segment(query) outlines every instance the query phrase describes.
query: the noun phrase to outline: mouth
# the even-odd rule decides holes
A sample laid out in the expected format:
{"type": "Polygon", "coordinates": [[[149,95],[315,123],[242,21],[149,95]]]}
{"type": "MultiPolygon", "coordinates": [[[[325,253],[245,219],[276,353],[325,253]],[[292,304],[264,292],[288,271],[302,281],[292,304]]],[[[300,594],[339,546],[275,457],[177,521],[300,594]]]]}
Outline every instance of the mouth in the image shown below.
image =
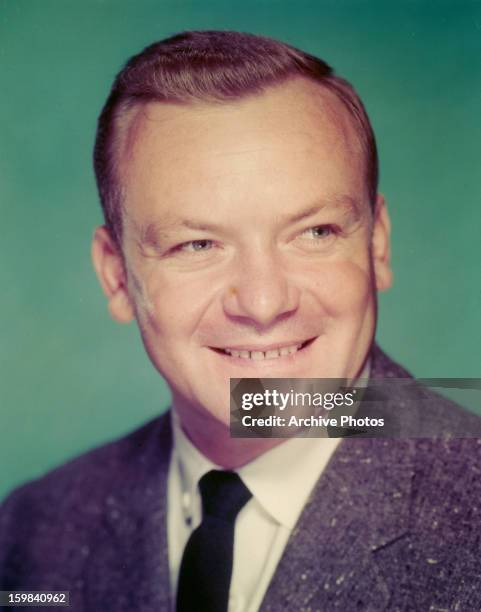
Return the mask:
{"type": "Polygon", "coordinates": [[[239,347],[233,348],[227,347],[223,348],[215,347],[209,347],[214,351],[225,356],[236,359],[242,359],[248,361],[261,361],[272,360],[289,357],[303,350],[311,344],[316,338],[316,336],[304,341],[280,345],[273,345],[266,347],[239,347]]]}

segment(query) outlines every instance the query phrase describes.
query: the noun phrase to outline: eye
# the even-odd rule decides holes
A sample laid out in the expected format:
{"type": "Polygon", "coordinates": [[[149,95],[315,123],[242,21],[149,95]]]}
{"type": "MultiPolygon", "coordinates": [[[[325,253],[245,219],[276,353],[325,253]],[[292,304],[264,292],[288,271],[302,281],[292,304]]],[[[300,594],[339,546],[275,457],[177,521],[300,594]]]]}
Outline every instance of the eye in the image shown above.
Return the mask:
{"type": "Polygon", "coordinates": [[[306,229],[301,235],[309,238],[313,240],[320,240],[325,239],[336,233],[335,228],[330,225],[320,225],[316,226],[306,229]]]}
{"type": "Polygon", "coordinates": [[[197,252],[210,250],[213,245],[213,241],[206,239],[201,239],[199,240],[194,240],[183,243],[173,248],[174,252],[175,251],[187,253],[193,253],[197,252]]]}
{"type": "Polygon", "coordinates": [[[336,239],[342,234],[342,232],[338,225],[329,224],[323,224],[309,227],[297,234],[295,242],[300,248],[310,252],[325,252],[326,249],[330,249],[336,243],[336,239]]]}

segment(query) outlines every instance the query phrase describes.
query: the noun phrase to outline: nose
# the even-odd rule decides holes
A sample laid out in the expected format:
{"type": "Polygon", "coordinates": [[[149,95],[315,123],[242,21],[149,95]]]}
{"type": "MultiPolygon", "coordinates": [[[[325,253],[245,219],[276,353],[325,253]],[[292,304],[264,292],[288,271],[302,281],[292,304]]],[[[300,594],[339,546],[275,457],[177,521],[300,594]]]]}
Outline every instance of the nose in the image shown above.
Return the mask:
{"type": "Polygon", "coordinates": [[[263,253],[258,253],[244,257],[236,263],[237,268],[230,277],[224,293],[223,302],[224,312],[229,318],[252,325],[259,329],[265,329],[271,327],[274,323],[295,313],[299,306],[299,290],[288,276],[281,262],[273,254],[263,253]]]}

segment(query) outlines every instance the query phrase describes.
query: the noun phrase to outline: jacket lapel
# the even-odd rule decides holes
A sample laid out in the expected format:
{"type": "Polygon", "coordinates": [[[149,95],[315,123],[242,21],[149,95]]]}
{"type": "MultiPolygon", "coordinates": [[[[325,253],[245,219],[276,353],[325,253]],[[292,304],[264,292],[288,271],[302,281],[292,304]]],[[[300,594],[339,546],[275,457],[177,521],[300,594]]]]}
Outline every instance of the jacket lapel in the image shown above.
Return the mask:
{"type": "Polygon", "coordinates": [[[170,609],[170,585],[166,521],[167,511],[167,474],[172,445],[170,423],[170,415],[162,416],[151,430],[139,453],[139,447],[122,465],[122,469],[118,469],[119,480],[113,484],[110,495],[105,498],[104,520],[94,535],[90,560],[86,568],[84,581],[86,608],[92,612],[105,612],[105,610],[150,612],[170,609]]]}
{"type": "MultiPolygon", "coordinates": [[[[286,610],[310,611],[353,610],[380,612],[388,608],[396,567],[382,567],[377,561],[377,553],[385,550],[408,535],[409,514],[414,456],[414,446],[412,440],[376,439],[343,439],[321,476],[290,538],[261,606],[262,612],[286,610]]],[[[371,354],[371,378],[408,377],[408,373],[393,362],[375,345],[371,354]]]]}
{"type": "Polygon", "coordinates": [[[407,535],[410,492],[412,476],[412,443],[407,440],[346,439],[342,441],[314,490],[289,541],[263,602],[261,611],[298,610],[358,610],[380,612],[388,607],[390,595],[389,580],[394,568],[388,568],[386,576],[376,561],[376,552],[389,546],[407,535]]]}

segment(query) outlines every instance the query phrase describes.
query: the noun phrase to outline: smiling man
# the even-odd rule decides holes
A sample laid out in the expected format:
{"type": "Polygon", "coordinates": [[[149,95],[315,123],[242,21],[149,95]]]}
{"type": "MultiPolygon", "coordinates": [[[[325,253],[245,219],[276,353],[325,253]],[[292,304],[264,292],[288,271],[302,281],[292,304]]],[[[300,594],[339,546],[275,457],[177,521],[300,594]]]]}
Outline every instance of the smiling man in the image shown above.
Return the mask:
{"type": "MultiPolygon", "coordinates": [[[[152,45],[129,61],[116,79],[99,121],[94,164],[106,223],[94,232],[93,261],[113,317],[122,323],[136,319],[149,358],[172,389],[172,408],[168,413],[125,438],[89,453],[12,495],[2,509],[0,528],[0,585],[5,589],[69,590],[73,610],[203,610],[207,612],[271,610],[383,610],[474,609],[481,604],[474,561],[480,547],[470,528],[480,522],[477,509],[462,505],[467,488],[480,490],[473,477],[481,468],[478,440],[375,440],[232,438],[229,432],[230,378],[404,378],[410,376],[374,345],[377,291],[390,287],[389,243],[390,225],[385,202],[377,190],[377,153],[371,126],[357,93],[322,61],[282,43],[265,38],[231,32],[189,32],[152,45]]],[[[476,419],[447,401],[435,397],[435,416],[446,432],[473,429],[476,419]]],[[[402,410],[401,398],[391,409],[402,410]]]]}

